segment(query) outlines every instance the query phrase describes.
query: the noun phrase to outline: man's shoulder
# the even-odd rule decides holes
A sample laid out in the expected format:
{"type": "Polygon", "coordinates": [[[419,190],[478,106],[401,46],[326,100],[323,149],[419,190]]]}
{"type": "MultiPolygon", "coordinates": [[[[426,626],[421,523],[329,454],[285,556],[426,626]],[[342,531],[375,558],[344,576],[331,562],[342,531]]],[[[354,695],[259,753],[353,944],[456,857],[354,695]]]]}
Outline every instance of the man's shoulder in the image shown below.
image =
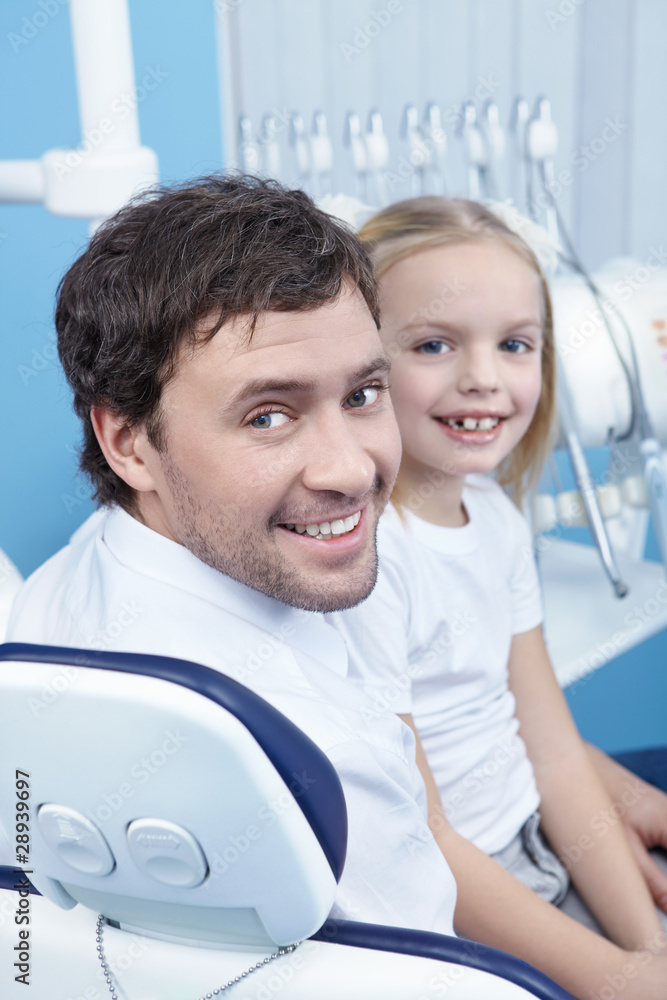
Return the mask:
{"type": "Polygon", "coordinates": [[[69,592],[79,577],[89,549],[101,526],[103,514],[97,511],[78,528],[68,543],[31,574],[18,591],[13,604],[7,632],[7,641],[52,643],[61,642],[65,644],[76,635],[70,636],[72,621],[67,609],[69,592]]]}

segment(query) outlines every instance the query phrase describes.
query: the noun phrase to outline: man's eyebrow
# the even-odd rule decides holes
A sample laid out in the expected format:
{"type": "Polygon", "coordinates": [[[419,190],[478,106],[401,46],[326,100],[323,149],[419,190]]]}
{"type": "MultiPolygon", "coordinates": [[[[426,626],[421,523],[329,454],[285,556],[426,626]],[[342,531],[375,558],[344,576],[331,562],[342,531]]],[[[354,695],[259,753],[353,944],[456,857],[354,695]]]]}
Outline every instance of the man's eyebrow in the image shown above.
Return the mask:
{"type": "MultiPolygon", "coordinates": [[[[245,382],[229,399],[225,404],[224,409],[228,411],[233,409],[245,400],[258,396],[277,394],[302,393],[306,394],[315,392],[316,382],[299,379],[279,379],[271,377],[258,377],[245,382]]],[[[385,356],[379,356],[348,375],[347,380],[350,386],[354,386],[373,375],[380,377],[388,374],[391,366],[389,359],[385,356]]]]}

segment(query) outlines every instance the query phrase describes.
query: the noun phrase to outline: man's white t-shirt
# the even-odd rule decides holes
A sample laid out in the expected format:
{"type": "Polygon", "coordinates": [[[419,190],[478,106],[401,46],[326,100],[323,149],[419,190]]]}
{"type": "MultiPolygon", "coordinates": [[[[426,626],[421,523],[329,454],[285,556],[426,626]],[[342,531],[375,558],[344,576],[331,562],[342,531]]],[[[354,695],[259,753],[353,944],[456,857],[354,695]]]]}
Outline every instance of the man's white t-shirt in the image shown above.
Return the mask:
{"type": "Polygon", "coordinates": [[[300,611],[246,587],[201,562],[188,549],[151,530],[119,508],[92,517],[65,547],[31,576],[16,599],[8,630],[8,641],[159,654],[188,659],[221,671],[251,688],[299,726],[328,756],[340,776],[347,804],[349,829],[347,858],[332,916],[452,934],[456,888],[454,879],[425,822],[425,790],[414,760],[414,739],[409,728],[390,716],[368,720],[369,697],[347,679],[347,656],[343,640],[321,615],[300,611]]]}
{"type": "Polygon", "coordinates": [[[462,496],[469,523],[456,529],[429,524],[410,511],[403,511],[403,520],[391,504],[381,519],[378,537],[380,572],[377,586],[368,599],[355,609],[327,616],[345,638],[350,656],[349,674],[371,694],[378,717],[392,712],[413,715],[448,818],[456,829],[488,854],[505,848],[540,803],[532,768],[518,731],[514,698],[508,687],[508,659],[513,636],[536,627],[543,620],[540,593],[529,528],[518,510],[497,484],[483,476],[469,476],[462,496]]]}

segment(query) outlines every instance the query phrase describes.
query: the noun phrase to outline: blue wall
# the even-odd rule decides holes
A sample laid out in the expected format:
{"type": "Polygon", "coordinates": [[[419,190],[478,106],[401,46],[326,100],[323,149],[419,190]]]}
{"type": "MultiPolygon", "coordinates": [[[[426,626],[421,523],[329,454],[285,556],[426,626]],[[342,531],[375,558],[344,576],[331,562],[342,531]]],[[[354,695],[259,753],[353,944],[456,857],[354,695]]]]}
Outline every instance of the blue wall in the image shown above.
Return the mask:
{"type": "MultiPolygon", "coordinates": [[[[52,313],[57,282],[86,242],[86,223],[55,218],[39,206],[0,206],[0,295],[2,326],[0,333],[0,450],[2,474],[0,493],[0,546],[27,575],[62,545],[92,509],[85,482],[77,476],[76,448],[79,432],[70,408],[70,396],[55,359],[52,313]]],[[[213,0],[130,0],[137,80],[151,67],[167,75],[139,106],[143,142],[157,150],[162,180],[180,180],[221,167],[221,139],[213,0]]],[[[0,6],[0,158],[36,158],[49,147],[78,144],[79,130],[68,12],[64,3],[24,44],[20,32],[40,9],[38,0],[4,0],[0,6]]],[[[583,733],[610,751],[667,742],[667,637],[659,636],[589,677],[571,696],[571,705],[583,733]]],[[[47,0],[46,9],[55,10],[59,0],[47,0]]],[[[657,557],[654,546],[648,556],[657,557]]]]}

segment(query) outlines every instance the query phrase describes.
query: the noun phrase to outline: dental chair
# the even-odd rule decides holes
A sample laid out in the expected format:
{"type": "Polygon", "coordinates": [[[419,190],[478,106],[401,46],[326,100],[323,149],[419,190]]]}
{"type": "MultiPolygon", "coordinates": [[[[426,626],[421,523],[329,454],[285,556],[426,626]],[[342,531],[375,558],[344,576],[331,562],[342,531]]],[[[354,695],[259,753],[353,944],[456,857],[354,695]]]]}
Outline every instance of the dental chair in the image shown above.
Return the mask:
{"type": "Polygon", "coordinates": [[[18,644],[0,645],[0,818],[14,850],[24,851],[25,876],[10,864],[0,872],[0,993],[5,1000],[28,996],[33,1000],[186,1000],[227,995],[236,1000],[343,1000],[419,1000],[446,995],[449,1000],[567,1000],[569,994],[527,964],[484,945],[436,934],[329,918],[345,859],[347,828],[345,801],[337,774],[324,754],[284,716],[244,686],[208,667],[166,657],[18,644]],[[16,803],[29,803],[29,831],[21,824],[27,810],[16,803]]]}

